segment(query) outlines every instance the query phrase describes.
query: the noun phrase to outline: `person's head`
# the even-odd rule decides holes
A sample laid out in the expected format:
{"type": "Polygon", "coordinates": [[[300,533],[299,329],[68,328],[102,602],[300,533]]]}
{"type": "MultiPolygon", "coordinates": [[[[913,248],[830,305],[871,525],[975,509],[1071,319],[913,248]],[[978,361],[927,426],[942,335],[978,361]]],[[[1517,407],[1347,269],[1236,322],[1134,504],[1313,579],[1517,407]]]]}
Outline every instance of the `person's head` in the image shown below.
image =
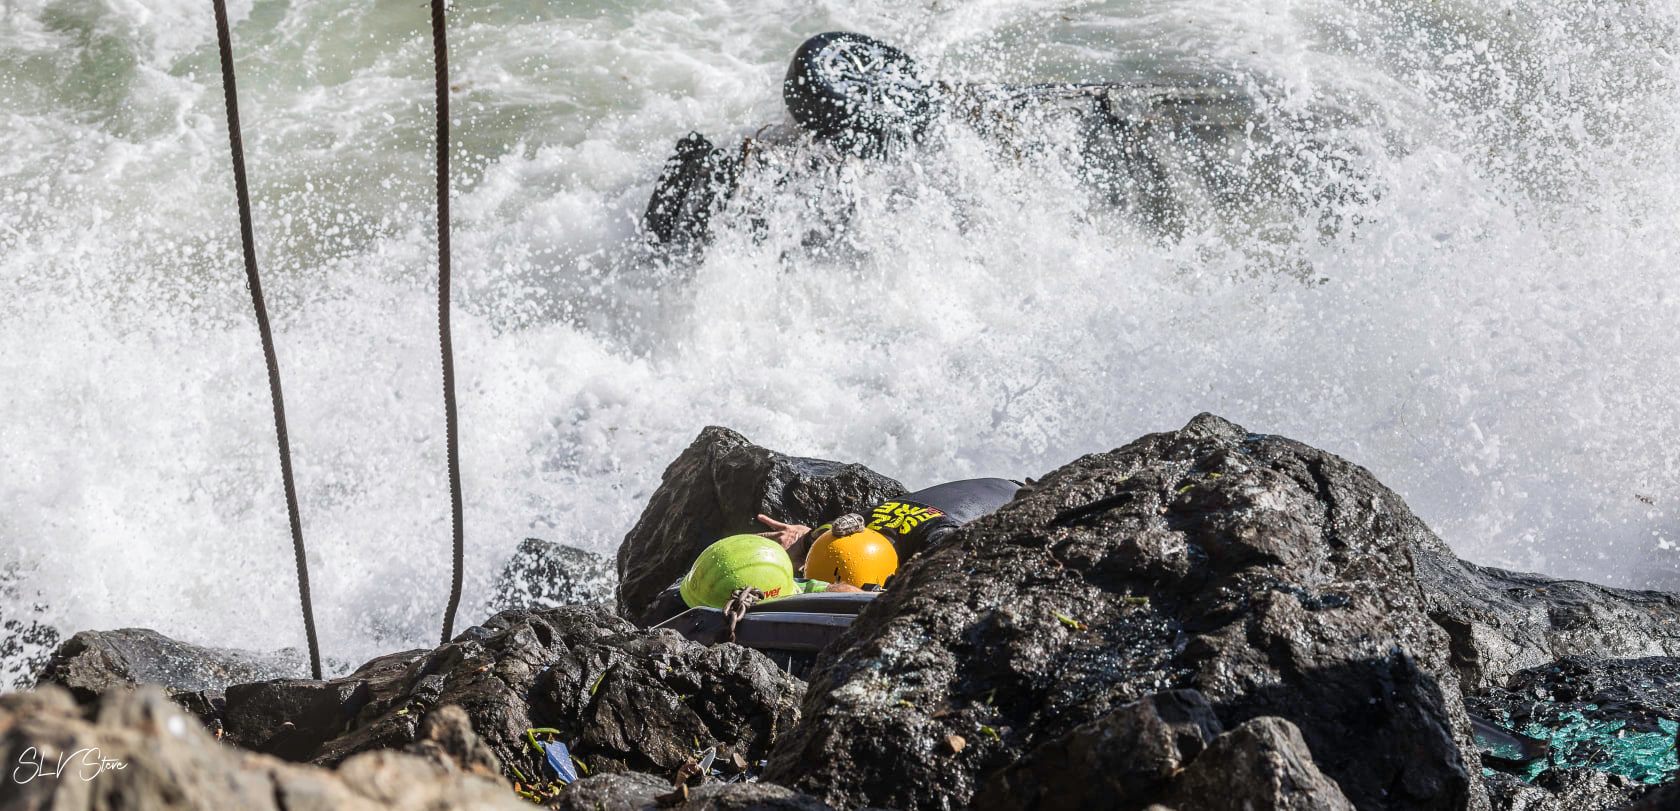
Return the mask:
{"type": "Polygon", "coordinates": [[[700,553],[681,582],[680,593],[685,603],[691,607],[725,608],[735,590],[743,588],[757,589],[769,600],[797,593],[792,564],[787,552],[775,541],[758,535],[742,534],[728,537],[713,543],[700,553]]]}
{"type": "Polygon", "coordinates": [[[838,519],[813,543],[805,561],[804,573],[806,577],[832,582],[843,582],[856,587],[883,586],[896,571],[899,562],[895,547],[889,539],[877,531],[865,528],[860,516],[849,514],[838,519]]]}

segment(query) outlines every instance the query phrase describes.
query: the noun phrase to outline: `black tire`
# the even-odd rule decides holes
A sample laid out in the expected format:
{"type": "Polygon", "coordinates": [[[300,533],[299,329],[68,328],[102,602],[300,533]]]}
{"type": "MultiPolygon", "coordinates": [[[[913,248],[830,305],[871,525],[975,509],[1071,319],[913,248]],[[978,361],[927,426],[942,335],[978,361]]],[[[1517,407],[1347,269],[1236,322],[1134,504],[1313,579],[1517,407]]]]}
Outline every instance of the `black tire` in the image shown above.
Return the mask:
{"type": "Polygon", "coordinates": [[[937,105],[934,90],[912,58],[902,50],[867,36],[845,32],[830,32],[811,37],[797,49],[784,81],[783,98],[795,121],[805,130],[851,149],[872,150],[894,142],[919,136],[933,119],[937,105]]]}

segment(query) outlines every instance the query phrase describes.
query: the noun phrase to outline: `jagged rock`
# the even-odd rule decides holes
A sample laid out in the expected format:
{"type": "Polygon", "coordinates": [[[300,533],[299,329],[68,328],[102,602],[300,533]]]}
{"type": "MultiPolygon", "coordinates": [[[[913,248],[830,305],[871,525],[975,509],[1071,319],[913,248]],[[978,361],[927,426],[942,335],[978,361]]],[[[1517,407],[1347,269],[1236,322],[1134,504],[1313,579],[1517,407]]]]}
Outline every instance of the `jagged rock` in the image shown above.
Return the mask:
{"type": "MultiPolygon", "coordinates": [[[[1471,709],[1505,729],[1547,741],[1551,748],[1545,760],[1534,763],[1525,776],[1546,787],[1548,780],[1562,780],[1566,789],[1581,795],[1600,785],[1584,778],[1564,778],[1553,775],[1584,770],[1603,772],[1643,784],[1675,780],[1680,771],[1675,752],[1676,737],[1680,734],[1680,659],[1665,657],[1617,660],[1596,660],[1570,656],[1560,661],[1513,674],[1503,687],[1489,689],[1466,698],[1471,709]]],[[[1612,781],[1601,786],[1608,794],[1598,802],[1608,807],[1625,798],[1623,787],[1612,781]]]]}
{"type": "Polygon", "coordinates": [[[846,806],[869,804],[925,809],[966,805],[983,778],[1048,741],[1162,689],[1194,688],[1206,695],[1227,728],[1261,716],[1280,716],[1298,727],[1316,763],[1360,809],[1486,808],[1446,634],[1430,620],[1410,562],[1417,548],[1441,544],[1396,496],[1355,464],[1287,439],[1252,434],[1220,418],[1203,414],[1180,431],[1146,437],[1116,451],[1086,456],[1045,477],[997,512],[975,522],[901,568],[895,586],[873,604],[817,665],[799,727],[774,753],[765,778],[846,806]],[[969,746],[954,759],[926,756],[949,734],[963,735],[969,746]]]}
{"type": "Polygon", "coordinates": [[[666,470],[636,525],[628,533],[617,554],[618,589],[616,601],[621,614],[645,625],[651,619],[647,613],[656,595],[683,574],[698,553],[715,540],[731,534],[761,531],[755,515],[763,513],[788,521],[813,525],[850,511],[859,511],[906,491],[903,486],[860,465],[783,455],[757,446],[730,429],[709,426],[666,470]]]}
{"type": "Polygon", "coordinates": [[[420,740],[406,748],[408,752],[425,757],[436,763],[495,780],[501,780],[502,765],[492,750],[477,736],[465,711],[455,705],[445,705],[427,714],[420,725],[420,740]]]}
{"type": "Polygon", "coordinates": [[[336,771],[294,764],[221,745],[154,687],[109,690],[98,699],[95,720],[86,720],[67,693],[51,685],[41,690],[0,696],[0,761],[7,765],[9,779],[0,782],[0,804],[9,809],[85,808],[91,811],[122,811],[130,809],[246,809],[256,811],[369,811],[373,809],[466,808],[517,811],[531,808],[503,784],[410,755],[387,751],[367,753],[348,760],[336,771]],[[73,754],[61,776],[50,776],[60,756],[73,754]]]}
{"type": "Polygon", "coordinates": [[[1680,782],[1673,782],[1655,788],[1644,795],[1636,802],[1625,811],[1673,811],[1680,808],[1680,782]]]}
{"type": "MultiPolygon", "coordinates": [[[[1497,773],[1485,779],[1493,811],[1612,811],[1629,808],[1634,801],[1649,794],[1651,787],[1616,775],[1589,770],[1560,769],[1548,771],[1532,785],[1508,774],[1497,773]]],[[[1680,806],[1658,806],[1668,811],[1680,806]]]]}
{"type": "Polygon", "coordinates": [[[151,683],[178,693],[222,690],[231,684],[298,675],[306,669],[296,651],[289,650],[273,654],[197,646],[177,641],[151,630],[130,628],[110,631],[85,631],[74,635],[57,650],[40,675],[38,684],[54,684],[68,689],[79,702],[90,703],[105,691],[151,683]]]}
{"type": "MultiPolygon", "coordinates": [[[[654,811],[677,803],[662,804],[658,798],[672,794],[674,789],[670,781],[641,773],[632,772],[592,776],[571,784],[553,807],[559,811],[654,811]]],[[[832,807],[816,798],[768,783],[743,783],[727,784],[712,782],[689,790],[687,801],[679,806],[686,811],[832,811],[832,807]]]]}
{"type": "Polygon", "coordinates": [[[525,743],[528,728],[552,727],[591,773],[634,769],[669,774],[700,748],[717,745],[735,748],[756,761],[796,721],[804,686],[760,653],[734,645],[699,646],[668,631],[642,632],[603,606],[570,606],[552,609],[504,612],[437,649],[397,654],[370,662],[350,676],[325,682],[284,679],[228,689],[225,722],[229,741],[277,755],[331,766],[358,752],[406,747],[418,740],[441,706],[458,705],[485,748],[468,759],[472,763],[500,762],[511,780],[515,767],[528,776],[544,774],[541,758],[525,743]]]}
{"type": "Polygon", "coordinates": [[[1680,656],[1680,595],[1655,591],[1628,590],[1478,566],[1455,558],[1443,548],[1432,545],[1416,557],[1417,576],[1429,600],[1431,617],[1451,634],[1454,664],[1467,691],[1497,685],[1512,673],[1574,655],[1610,658],[1680,656]]]}
{"type": "Polygon", "coordinates": [[[535,538],[526,538],[519,546],[499,577],[494,590],[493,611],[543,608],[612,602],[616,580],[612,563],[603,556],[584,550],[535,538]]]}
{"type": "Polygon", "coordinates": [[[1137,805],[1159,796],[1163,787],[1222,732],[1220,722],[1204,696],[1194,690],[1176,690],[1153,694],[1037,747],[1020,761],[995,774],[975,798],[976,809],[1067,809],[1071,811],[1121,804],[1137,805]]]}
{"type": "Polygon", "coordinates": [[[1214,740],[1203,753],[1194,759],[1174,783],[1166,803],[1181,808],[1211,811],[1353,811],[1353,807],[1335,782],[1318,770],[1297,727],[1282,718],[1264,717],[1252,719],[1214,740]]]}

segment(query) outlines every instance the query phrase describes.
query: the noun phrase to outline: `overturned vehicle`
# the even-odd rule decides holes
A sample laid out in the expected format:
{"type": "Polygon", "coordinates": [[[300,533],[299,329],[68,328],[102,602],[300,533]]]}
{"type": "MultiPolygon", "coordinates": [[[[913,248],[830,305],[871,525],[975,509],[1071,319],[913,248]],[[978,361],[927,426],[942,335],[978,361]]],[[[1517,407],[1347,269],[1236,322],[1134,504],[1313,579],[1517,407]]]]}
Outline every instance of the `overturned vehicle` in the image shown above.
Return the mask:
{"type": "Polygon", "coordinates": [[[900,48],[860,34],[832,31],[809,39],[795,53],[783,84],[783,98],[792,123],[770,124],[736,143],[717,143],[697,131],[681,138],[658,180],[644,215],[644,230],[651,243],[666,252],[695,252],[711,240],[718,215],[758,225],[754,202],[736,200],[747,177],[765,177],[773,188],[798,188],[845,160],[890,161],[910,148],[936,146],[953,126],[970,128],[1006,157],[1071,151],[1076,172],[1100,204],[1115,207],[1161,234],[1171,236],[1181,231],[1193,200],[1238,203],[1288,186],[1274,182],[1277,171],[1300,172],[1300,166],[1285,166],[1297,150],[1279,145],[1251,96],[1233,77],[1161,77],[1155,81],[1121,84],[1026,84],[956,83],[932,78],[900,48]]]}

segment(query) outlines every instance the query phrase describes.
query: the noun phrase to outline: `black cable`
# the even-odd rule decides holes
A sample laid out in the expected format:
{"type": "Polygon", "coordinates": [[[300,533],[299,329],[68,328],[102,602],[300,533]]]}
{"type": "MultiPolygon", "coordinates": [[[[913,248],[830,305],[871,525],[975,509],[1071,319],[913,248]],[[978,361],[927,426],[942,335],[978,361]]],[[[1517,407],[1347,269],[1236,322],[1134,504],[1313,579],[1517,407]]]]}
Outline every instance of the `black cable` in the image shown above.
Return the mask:
{"type": "Polygon", "coordinates": [[[256,261],[250,204],[244,161],[230,33],[224,0],[212,0],[216,21],[232,160],[239,214],[245,268],[265,357],[275,423],[283,483],[297,568],[299,591],[313,677],[319,681],[322,675],[318,643],[314,622],[299,508],[295,489],[279,369],[256,261]]]}
{"type": "Polygon", "coordinates": [[[453,543],[453,563],[451,592],[443,621],[442,642],[447,644],[453,636],[453,627],[462,589],[464,558],[462,494],[459,466],[454,370],[450,320],[449,138],[448,77],[447,48],[445,25],[445,0],[431,0],[431,15],[436,75],[438,252],[439,266],[439,323],[446,425],[446,449],[451,499],[453,543]]]}

